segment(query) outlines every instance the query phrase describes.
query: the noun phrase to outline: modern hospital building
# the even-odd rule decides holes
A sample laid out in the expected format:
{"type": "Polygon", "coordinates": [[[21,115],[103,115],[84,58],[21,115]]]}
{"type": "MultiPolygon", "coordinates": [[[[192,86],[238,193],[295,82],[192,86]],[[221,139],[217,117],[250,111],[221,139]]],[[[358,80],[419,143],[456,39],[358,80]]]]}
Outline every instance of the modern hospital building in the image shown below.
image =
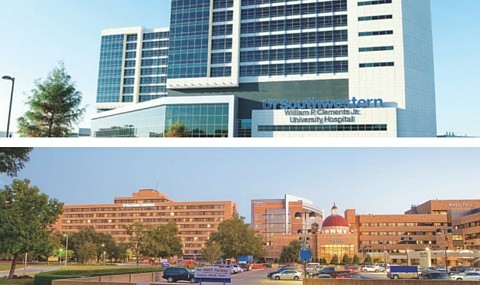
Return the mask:
{"type": "Polygon", "coordinates": [[[92,135],[96,137],[163,137],[172,124],[179,122],[185,126],[189,137],[436,137],[436,113],[430,0],[171,0],[170,27],[153,29],[138,27],[108,29],[102,32],[97,98],[97,113],[92,119],[92,135]]]}

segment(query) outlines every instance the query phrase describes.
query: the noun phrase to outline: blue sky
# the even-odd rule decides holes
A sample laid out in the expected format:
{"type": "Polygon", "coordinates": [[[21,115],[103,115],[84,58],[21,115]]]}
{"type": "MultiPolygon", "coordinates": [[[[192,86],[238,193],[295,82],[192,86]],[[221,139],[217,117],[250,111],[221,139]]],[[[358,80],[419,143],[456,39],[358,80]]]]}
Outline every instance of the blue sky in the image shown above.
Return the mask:
{"type": "MultiPolygon", "coordinates": [[[[139,1],[123,0],[16,0],[12,1],[0,0],[0,76],[7,74],[16,77],[16,83],[12,119],[12,128],[16,129],[16,121],[27,109],[24,104],[30,94],[35,79],[44,78],[61,60],[65,63],[67,70],[76,82],[78,88],[83,94],[83,104],[89,106],[86,118],[80,126],[90,127],[89,118],[94,112],[96,92],[101,29],[142,25],[148,28],[165,27],[169,25],[170,0],[143,0],[139,1]]],[[[432,0],[437,100],[437,118],[439,135],[451,130],[460,135],[466,134],[480,136],[480,119],[477,109],[479,103],[480,85],[476,84],[480,73],[480,54],[478,50],[480,43],[478,24],[478,16],[480,12],[480,0],[432,0]]],[[[8,81],[0,80],[0,130],[6,130],[10,85],[8,81]]]]}
{"type": "MultiPolygon", "coordinates": [[[[19,179],[28,178],[45,193],[67,204],[86,204],[113,203],[113,198],[127,196],[141,188],[157,189],[178,201],[232,200],[238,204],[240,214],[250,219],[250,199],[268,199],[283,198],[285,193],[310,199],[319,207],[328,212],[334,201],[342,213],[347,208],[355,208],[359,214],[403,213],[413,204],[420,204],[431,199],[478,199],[479,148],[34,148],[26,168],[19,173],[19,179]]],[[[11,183],[11,178],[0,174],[0,187],[11,183]]]]}

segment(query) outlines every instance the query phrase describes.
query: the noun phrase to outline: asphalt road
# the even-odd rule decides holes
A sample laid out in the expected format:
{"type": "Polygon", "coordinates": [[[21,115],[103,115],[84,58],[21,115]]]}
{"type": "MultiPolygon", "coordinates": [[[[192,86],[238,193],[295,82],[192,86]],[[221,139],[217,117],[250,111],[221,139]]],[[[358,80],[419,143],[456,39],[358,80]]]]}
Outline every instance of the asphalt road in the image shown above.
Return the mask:
{"type": "MultiPolygon", "coordinates": [[[[60,266],[27,266],[26,268],[22,268],[18,269],[18,267],[15,271],[15,275],[19,276],[26,275],[31,275],[36,274],[42,272],[51,271],[56,270],[60,268],[60,266]]],[[[4,277],[8,276],[9,272],[9,270],[5,270],[7,271],[0,271],[0,277],[4,277]]]]}

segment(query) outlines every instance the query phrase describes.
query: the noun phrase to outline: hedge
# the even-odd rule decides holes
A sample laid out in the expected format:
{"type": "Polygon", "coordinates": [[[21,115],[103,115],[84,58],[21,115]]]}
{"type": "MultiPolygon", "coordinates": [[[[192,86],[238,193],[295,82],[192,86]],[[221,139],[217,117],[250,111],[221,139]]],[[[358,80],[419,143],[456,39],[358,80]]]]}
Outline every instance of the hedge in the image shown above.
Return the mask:
{"type": "Polygon", "coordinates": [[[108,268],[104,269],[82,270],[59,270],[47,272],[40,273],[35,275],[34,280],[34,285],[52,285],[52,280],[59,279],[64,279],[88,277],[115,275],[128,274],[143,273],[163,271],[161,267],[129,267],[127,268],[108,268]]]}

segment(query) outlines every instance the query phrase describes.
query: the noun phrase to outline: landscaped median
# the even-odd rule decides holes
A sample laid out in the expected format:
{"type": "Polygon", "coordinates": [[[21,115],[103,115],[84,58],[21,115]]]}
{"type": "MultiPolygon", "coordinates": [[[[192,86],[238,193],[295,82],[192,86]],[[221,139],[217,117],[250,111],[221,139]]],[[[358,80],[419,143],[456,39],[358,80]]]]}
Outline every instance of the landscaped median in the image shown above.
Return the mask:
{"type": "Polygon", "coordinates": [[[94,269],[62,270],[53,271],[40,273],[35,275],[34,280],[34,285],[52,285],[53,280],[80,278],[96,277],[97,278],[102,277],[102,279],[114,279],[108,276],[121,275],[125,275],[127,280],[121,280],[128,282],[132,279],[133,274],[137,275],[143,273],[150,273],[159,272],[163,270],[161,267],[129,267],[127,268],[110,268],[94,269]],[[129,276],[130,273],[132,276],[129,276]]]}

